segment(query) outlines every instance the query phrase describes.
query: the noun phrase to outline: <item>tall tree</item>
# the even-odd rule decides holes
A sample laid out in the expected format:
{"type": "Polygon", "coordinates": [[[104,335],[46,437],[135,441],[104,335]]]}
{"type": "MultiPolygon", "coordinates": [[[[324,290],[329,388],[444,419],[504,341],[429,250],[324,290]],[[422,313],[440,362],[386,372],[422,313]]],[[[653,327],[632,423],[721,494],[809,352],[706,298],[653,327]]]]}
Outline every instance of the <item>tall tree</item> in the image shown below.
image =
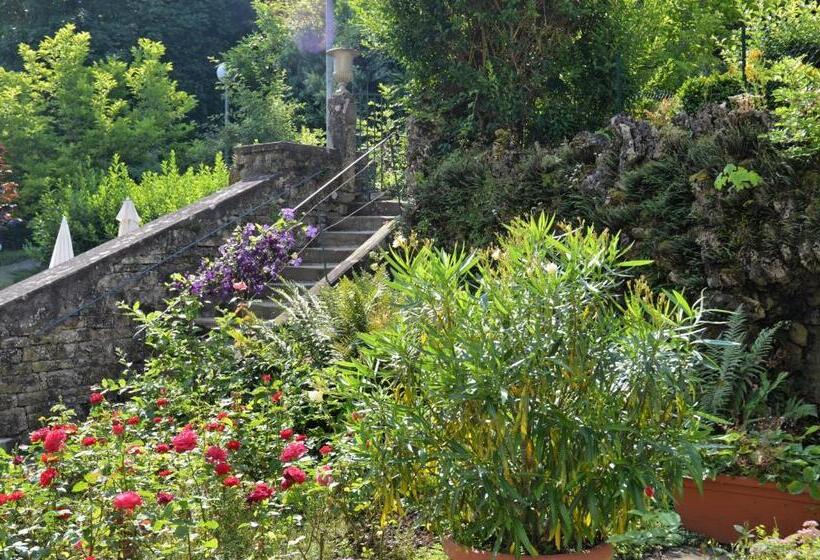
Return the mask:
{"type": "Polygon", "coordinates": [[[177,1],[155,0],[0,0],[0,66],[10,69],[22,68],[22,61],[17,54],[19,43],[33,44],[54,33],[66,24],[71,22],[78,30],[90,32],[92,39],[90,53],[93,58],[103,58],[110,55],[126,58],[139,38],[148,38],[164,44],[167,50],[167,56],[174,66],[174,76],[182,89],[195,95],[200,102],[194,115],[199,121],[221,110],[220,94],[215,89],[216,81],[211,57],[217,57],[251,30],[254,16],[250,0],[193,0],[177,1]]]}
{"type": "Polygon", "coordinates": [[[115,153],[138,172],[157,167],[171,148],[178,147],[182,152],[193,128],[186,118],[197,102],[193,97],[177,88],[177,83],[169,77],[173,65],[162,60],[164,53],[163,44],[142,38],[132,49],[130,62],[116,59],[89,62],[91,37],[85,32],[78,32],[70,23],[34,47],[23,45],[20,50],[24,65],[21,71],[0,70],[0,142],[6,145],[10,162],[21,180],[21,209],[25,215],[31,215],[41,195],[61,182],[95,180],[93,173],[106,169],[115,153]]]}

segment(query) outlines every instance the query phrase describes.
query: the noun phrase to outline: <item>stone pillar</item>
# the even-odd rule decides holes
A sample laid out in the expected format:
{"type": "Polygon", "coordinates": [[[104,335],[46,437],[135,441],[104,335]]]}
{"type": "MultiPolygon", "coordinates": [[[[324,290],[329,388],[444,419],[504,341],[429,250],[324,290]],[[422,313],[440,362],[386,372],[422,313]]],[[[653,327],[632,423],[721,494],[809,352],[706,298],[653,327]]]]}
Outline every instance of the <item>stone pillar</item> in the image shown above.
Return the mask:
{"type": "Polygon", "coordinates": [[[355,101],[353,95],[343,86],[339,86],[329,101],[330,116],[329,127],[330,141],[333,148],[339,150],[343,160],[348,163],[355,159],[356,149],[356,124],[357,118],[355,101]]]}
{"type": "MultiPolygon", "coordinates": [[[[338,151],[341,158],[343,167],[353,162],[357,158],[356,127],[357,122],[356,105],[353,95],[341,83],[329,101],[329,140],[334,149],[338,151]]],[[[344,186],[338,191],[338,199],[343,202],[351,202],[355,197],[355,169],[351,169],[339,180],[345,182],[344,186]]]]}

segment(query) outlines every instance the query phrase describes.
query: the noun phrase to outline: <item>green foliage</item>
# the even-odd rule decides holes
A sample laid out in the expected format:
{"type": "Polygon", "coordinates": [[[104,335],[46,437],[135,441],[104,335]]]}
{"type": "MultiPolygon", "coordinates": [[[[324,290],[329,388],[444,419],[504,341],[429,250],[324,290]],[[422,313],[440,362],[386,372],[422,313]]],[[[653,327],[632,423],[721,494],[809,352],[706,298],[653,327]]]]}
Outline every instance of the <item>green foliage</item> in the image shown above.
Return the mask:
{"type": "Polygon", "coordinates": [[[727,102],[729,97],[743,93],[744,89],[742,81],[738,76],[730,73],[691,77],[684,82],[677,93],[681,100],[683,110],[689,113],[694,113],[706,104],[727,102]]]}
{"type": "Polygon", "coordinates": [[[701,380],[698,385],[699,407],[715,421],[713,445],[706,448],[706,462],[714,472],[753,477],[766,482],[775,482],[790,491],[798,493],[808,489],[815,497],[820,497],[820,446],[806,444],[807,438],[819,428],[812,428],[802,435],[794,435],[784,430],[817,415],[816,407],[801,401],[795,397],[785,397],[783,387],[788,374],[780,373],[770,378],[768,359],[773,349],[775,337],[781,325],[762,329],[755,338],[750,337],[746,314],[742,308],[731,314],[726,326],[719,339],[707,341],[701,365],[701,380]]]}
{"type": "Polygon", "coordinates": [[[513,221],[496,250],[478,254],[460,249],[448,253],[425,245],[412,255],[406,250],[389,256],[399,315],[384,329],[363,336],[362,357],[349,365],[347,396],[358,404],[355,451],[386,512],[416,506],[441,534],[452,534],[457,542],[489,550],[533,554],[588,547],[626,529],[631,509],[647,509],[651,486],[657,499],[665,502],[687,473],[700,478],[698,455],[691,441],[692,410],[688,401],[699,315],[679,294],[653,295],[641,281],[624,284],[630,268],[645,263],[625,261],[616,236],[587,229],[556,228],[543,216],[529,221],[513,221]]]}
{"type": "Polygon", "coordinates": [[[79,176],[87,177],[108,165],[116,153],[136,173],[159,166],[162,159],[173,146],[183,147],[192,129],[185,117],[197,103],[191,96],[177,89],[177,83],[170,78],[171,64],[162,61],[165,50],[162,44],[142,38],[132,50],[130,63],[114,59],[88,63],[91,37],[88,33],[77,32],[72,25],[68,25],[42,40],[36,49],[26,45],[19,47],[24,69],[18,72],[0,69],[0,139],[7,147],[10,162],[21,179],[21,212],[26,218],[33,215],[42,196],[60,184],[79,176]]]}
{"type": "Polygon", "coordinates": [[[253,17],[250,0],[190,0],[182,3],[159,0],[92,0],[51,2],[44,4],[42,0],[11,0],[3,4],[3,16],[0,20],[0,66],[10,69],[20,69],[17,51],[19,43],[34,44],[70,23],[91,35],[91,55],[95,60],[110,57],[127,58],[133,45],[143,36],[166,45],[168,59],[174,66],[173,78],[178,80],[181,89],[196,96],[200,104],[190,113],[202,122],[211,114],[221,112],[221,99],[215,86],[217,82],[211,59],[230,47],[251,29],[253,17]]]}
{"type": "Polygon", "coordinates": [[[820,93],[820,69],[795,59],[783,59],[772,67],[770,80],[783,85],[772,92],[776,106],[774,110],[777,120],[770,134],[771,141],[782,146],[786,154],[791,157],[808,159],[820,154],[820,93]]]}
{"type": "Polygon", "coordinates": [[[746,168],[732,164],[727,164],[723,170],[715,180],[715,189],[722,190],[729,184],[733,190],[740,191],[757,186],[763,179],[755,172],[746,168]]]}
{"type": "Polygon", "coordinates": [[[646,557],[648,552],[655,550],[676,547],[684,543],[685,538],[682,533],[680,516],[674,511],[660,510],[653,510],[647,511],[635,510],[629,513],[636,518],[632,528],[623,534],[611,536],[608,541],[615,546],[619,560],[640,560],[646,557]]]}
{"type": "Polygon", "coordinates": [[[808,444],[808,438],[819,429],[817,425],[803,433],[794,435],[781,429],[774,418],[772,426],[750,431],[730,430],[724,434],[714,437],[710,446],[706,447],[705,462],[710,472],[714,474],[725,474],[748,477],[777,484],[786,491],[796,494],[807,491],[815,499],[820,499],[820,445],[808,444]]]}
{"type": "Polygon", "coordinates": [[[781,1],[764,3],[758,10],[749,14],[749,23],[753,37],[768,59],[772,61],[776,61],[786,58],[797,58],[804,57],[805,62],[820,67],[820,11],[816,2],[809,0],[779,0],[781,1]]]}
{"type": "Polygon", "coordinates": [[[614,4],[612,17],[616,19],[619,32],[619,42],[615,47],[623,58],[629,81],[633,104],[645,99],[657,99],[662,96],[670,96],[692,76],[717,70],[723,65],[718,55],[718,45],[730,35],[730,29],[741,19],[737,4],[734,0],[651,0],[647,1],[621,0],[614,4]]]}
{"type": "Polygon", "coordinates": [[[617,88],[611,43],[615,33],[607,21],[605,6],[597,3],[531,2],[508,0],[498,3],[478,3],[463,0],[444,3],[433,0],[351,0],[351,4],[371,36],[371,41],[398,60],[406,69],[414,110],[426,121],[432,121],[441,127],[441,141],[447,144],[478,139],[486,142],[497,129],[505,129],[526,140],[557,139],[585,127],[597,126],[616,109],[617,88]]]}
{"type": "Polygon", "coordinates": [[[144,223],[175,211],[228,185],[228,171],[221,154],[217,153],[213,166],[201,165],[190,167],[183,173],[179,171],[174,152],[170,156],[160,165],[160,172],[146,171],[139,182],[132,179],[125,164],[117,155],[105,175],[91,170],[72,179],[67,179],[43,197],[31,224],[34,255],[41,260],[46,260],[53,246],[62,216],[67,216],[71,230],[75,252],[80,253],[117,236],[119,226],[116,217],[126,196],[132,199],[144,223]]]}
{"type": "Polygon", "coordinates": [[[781,537],[776,529],[768,535],[763,527],[756,528],[750,535],[739,542],[734,555],[740,560],[811,560],[820,557],[820,533],[817,522],[812,520],[807,520],[799,531],[792,535],[781,537]]]}
{"type": "Polygon", "coordinates": [[[785,378],[785,374],[780,374],[773,383],[768,380],[767,360],[773,348],[774,338],[780,328],[780,324],[762,330],[750,341],[746,312],[741,308],[731,314],[725,329],[719,339],[710,342],[705,350],[700,388],[702,410],[725,419],[735,425],[745,427],[755,420],[779,415],[769,407],[769,397],[785,378]]]}

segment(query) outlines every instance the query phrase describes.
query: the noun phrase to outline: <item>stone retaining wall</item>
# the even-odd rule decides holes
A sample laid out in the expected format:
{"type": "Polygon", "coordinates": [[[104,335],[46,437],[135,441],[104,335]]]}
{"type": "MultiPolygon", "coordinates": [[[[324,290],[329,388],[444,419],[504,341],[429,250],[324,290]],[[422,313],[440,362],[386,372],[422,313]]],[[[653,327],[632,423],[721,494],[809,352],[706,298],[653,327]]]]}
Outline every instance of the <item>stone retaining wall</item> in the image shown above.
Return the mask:
{"type": "MultiPolygon", "coordinates": [[[[68,405],[84,411],[90,386],[109,376],[115,376],[120,368],[116,349],[123,349],[131,360],[139,358],[143,349],[130,320],[119,313],[116,303],[140,301],[143,308],[157,308],[168,295],[165,283],[172,273],[195,269],[203,256],[212,255],[234,226],[233,221],[247,213],[239,222],[267,221],[283,207],[294,206],[339,171],[342,159],[336,150],[286,143],[275,143],[236,148],[232,185],[175,213],[153,221],[132,234],[109,241],[61,265],[0,291],[0,439],[10,443],[31,430],[60,398],[68,405]],[[221,226],[227,226],[218,233],[207,235],[221,226]]],[[[324,202],[313,219],[318,222],[342,211],[348,197],[343,195],[324,202]]]]}

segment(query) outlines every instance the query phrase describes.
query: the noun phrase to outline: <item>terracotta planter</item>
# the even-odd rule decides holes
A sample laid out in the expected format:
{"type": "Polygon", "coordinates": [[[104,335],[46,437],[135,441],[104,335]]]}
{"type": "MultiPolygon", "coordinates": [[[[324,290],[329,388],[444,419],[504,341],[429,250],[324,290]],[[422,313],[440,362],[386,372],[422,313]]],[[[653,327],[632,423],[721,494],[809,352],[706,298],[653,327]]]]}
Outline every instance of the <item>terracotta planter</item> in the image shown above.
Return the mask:
{"type": "Polygon", "coordinates": [[[795,495],[782,491],[773,483],[762,484],[753,479],[742,477],[719,476],[714,480],[703,481],[703,495],[699,493],[695,484],[690,480],[684,480],[684,491],[676,503],[676,508],[686,529],[702,534],[724,543],[732,543],[739,537],[734,525],[753,527],[764,525],[770,530],[777,527],[781,536],[792,534],[802,527],[803,521],[820,519],[820,502],[812,499],[807,493],[795,495]]]}
{"type": "MultiPolygon", "coordinates": [[[[491,552],[476,550],[461,546],[448,538],[443,540],[443,547],[444,551],[450,560],[517,560],[515,555],[499,553],[495,555],[491,552]]],[[[548,555],[530,556],[522,556],[520,560],[611,560],[613,557],[613,550],[611,545],[607,544],[602,544],[587,551],[572,553],[548,555]]]]}

